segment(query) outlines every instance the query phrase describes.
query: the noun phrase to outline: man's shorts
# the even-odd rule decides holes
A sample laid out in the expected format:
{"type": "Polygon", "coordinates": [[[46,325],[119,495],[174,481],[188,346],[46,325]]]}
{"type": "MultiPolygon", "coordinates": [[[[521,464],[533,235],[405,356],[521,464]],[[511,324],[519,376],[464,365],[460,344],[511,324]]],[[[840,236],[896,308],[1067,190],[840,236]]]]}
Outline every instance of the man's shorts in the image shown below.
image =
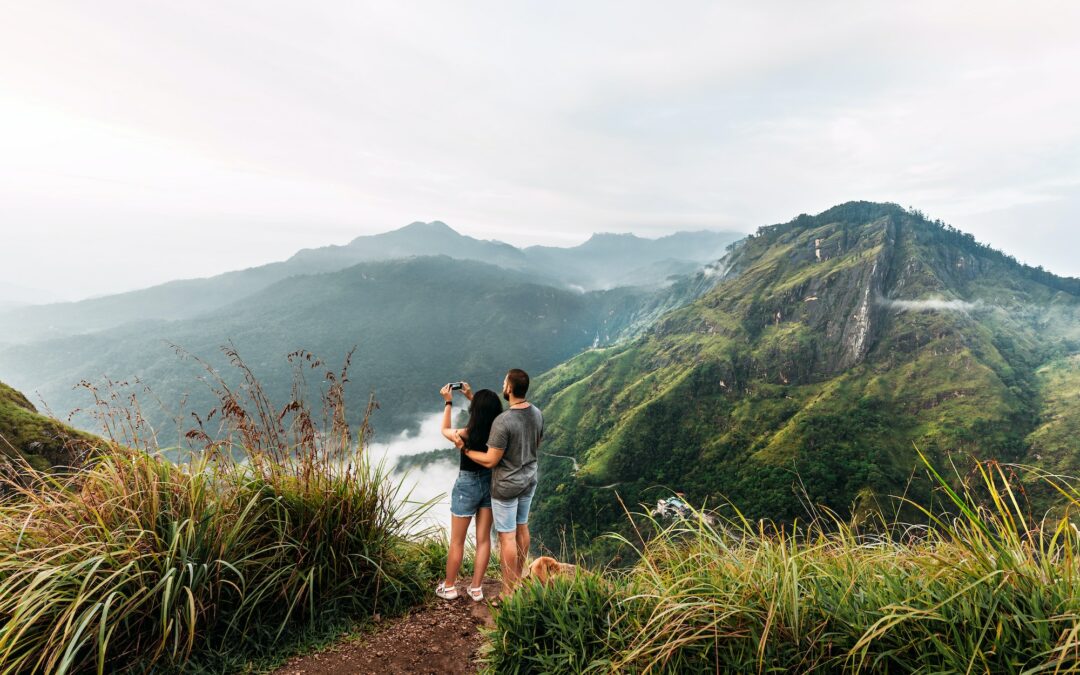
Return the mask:
{"type": "Polygon", "coordinates": [[[532,501],[536,488],[535,482],[530,488],[517,497],[509,499],[498,499],[491,496],[491,505],[496,532],[503,533],[516,531],[516,526],[527,524],[532,501]]]}
{"type": "Polygon", "coordinates": [[[451,515],[458,517],[474,517],[480,508],[491,508],[490,486],[491,482],[491,470],[477,471],[460,470],[451,493],[451,515]]]}

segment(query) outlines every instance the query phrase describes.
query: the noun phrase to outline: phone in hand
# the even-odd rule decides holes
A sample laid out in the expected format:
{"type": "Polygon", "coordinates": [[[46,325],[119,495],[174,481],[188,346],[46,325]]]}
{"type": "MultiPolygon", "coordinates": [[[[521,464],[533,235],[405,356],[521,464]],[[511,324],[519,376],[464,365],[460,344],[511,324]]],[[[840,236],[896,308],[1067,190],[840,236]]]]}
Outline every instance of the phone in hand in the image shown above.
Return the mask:
{"type": "Polygon", "coordinates": [[[465,383],[458,381],[460,382],[454,382],[449,385],[451,391],[455,390],[459,390],[463,389],[463,384],[465,383]]]}

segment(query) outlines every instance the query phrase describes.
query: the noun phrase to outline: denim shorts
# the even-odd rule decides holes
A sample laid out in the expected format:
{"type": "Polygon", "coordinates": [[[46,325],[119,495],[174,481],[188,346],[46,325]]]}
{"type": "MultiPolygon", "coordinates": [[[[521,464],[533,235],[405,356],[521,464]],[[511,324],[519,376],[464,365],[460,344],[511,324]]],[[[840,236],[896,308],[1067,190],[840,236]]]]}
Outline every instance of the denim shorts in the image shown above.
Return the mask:
{"type": "Polygon", "coordinates": [[[491,475],[490,470],[476,471],[460,470],[451,493],[451,515],[459,517],[470,517],[475,516],[479,508],[491,508],[491,499],[490,495],[491,475]]]}
{"type": "Polygon", "coordinates": [[[495,528],[497,532],[503,533],[516,531],[516,526],[527,524],[532,501],[536,488],[536,482],[531,487],[517,497],[510,499],[503,499],[491,498],[491,503],[495,528]]]}

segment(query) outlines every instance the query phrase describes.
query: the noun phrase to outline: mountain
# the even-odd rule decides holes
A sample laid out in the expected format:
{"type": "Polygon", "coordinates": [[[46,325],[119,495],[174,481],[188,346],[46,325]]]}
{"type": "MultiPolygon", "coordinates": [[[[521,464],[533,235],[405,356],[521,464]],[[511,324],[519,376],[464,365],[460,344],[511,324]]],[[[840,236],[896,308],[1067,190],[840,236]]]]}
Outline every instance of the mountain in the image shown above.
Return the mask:
{"type": "Polygon", "coordinates": [[[522,250],[501,242],[481,240],[459,234],[444,223],[437,221],[429,223],[416,222],[392,232],[358,237],[346,245],[304,249],[287,260],[206,278],[173,281],[141,290],[79,301],[22,307],[0,311],[0,332],[5,343],[26,343],[48,338],[91,333],[143,320],[176,320],[193,318],[235,303],[292,276],[331,272],[361,263],[410,257],[442,255],[461,260],[474,260],[533,275],[549,284],[586,290],[626,285],[656,286],[672,275],[691,273],[702,264],[715,259],[725,246],[743,235],[720,232],[677,233],[654,241],[627,235],[601,235],[574,249],[534,248],[522,250]]]}
{"type": "Polygon", "coordinates": [[[366,261],[428,255],[438,255],[483,260],[514,266],[519,263],[520,252],[508,245],[478,240],[458,234],[443,223],[417,223],[393,231],[375,235],[358,237],[346,245],[302,250],[287,260],[201,279],[178,280],[144,289],[80,301],[23,307],[0,314],[0,331],[12,336],[10,342],[29,342],[49,337],[89,333],[136,321],[151,319],[173,320],[191,318],[236,302],[291,276],[333,271],[366,261]]]}
{"type": "Polygon", "coordinates": [[[34,405],[20,392],[0,382],[0,457],[11,457],[16,454],[36,468],[44,470],[56,466],[70,466],[77,460],[77,447],[73,444],[90,439],[88,435],[73,429],[49,417],[39,414],[34,405]]]}
{"type": "Polygon", "coordinates": [[[45,291],[7,282],[0,281],[0,312],[36,303],[56,302],[56,297],[45,291]]]}
{"type": "Polygon", "coordinates": [[[1080,429],[1080,280],[1062,278],[1023,265],[949,227],[894,205],[855,202],[765,228],[738,245],[718,266],[719,282],[695,301],[663,315],[639,338],[610,348],[587,351],[538,378],[534,398],[545,411],[547,427],[534,525],[542,542],[585,541],[602,532],[626,527],[616,494],[630,507],[679,490],[694,504],[732,502],[748,519],[805,520],[808,504],[824,505],[842,515],[892,509],[888,496],[904,494],[922,501],[932,499],[928,483],[908,481],[917,470],[917,446],[940,468],[967,466],[970,455],[1075,471],[1080,465],[1076,434],[1080,429]]]}
{"type": "MultiPolygon", "coordinates": [[[[86,391],[71,388],[81,380],[101,382],[103,377],[150,386],[154,394],[142,396],[145,414],[161,432],[162,445],[175,445],[179,402],[186,397],[187,409],[205,416],[217,401],[197,378],[203,373],[198,364],[178,357],[170,342],[223,368],[227,362],[218,348],[231,341],[281,406],[287,401],[293,383],[285,355],[304,348],[335,364],[355,345],[351,387],[354,421],[359,421],[369,392],[374,391],[382,407],[375,419],[378,432],[395,432],[415,425],[419,414],[440,411],[437,390],[444,382],[466,379],[478,387],[498,387],[507,368],[520,367],[539,374],[593,344],[605,344],[641,330],[667,309],[692,300],[712,283],[703,272],[658,291],[631,289],[582,293],[539,283],[531,275],[481,263],[438,256],[359,264],[336,272],[288,277],[244,299],[195,318],[172,321],[142,321],[91,334],[42,341],[0,349],[0,370],[6,379],[48,401],[51,407],[65,412],[88,403],[86,391]],[[151,403],[155,398],[167,403],[168,413],[151,403]]],[[[94,428],[87,417],[75,417],[79,426],[94,428]]]]}
{"type": "Polygon", "coordinates": [[[288,260],[290,264],[314,271],[324,271],[346,267],[362,262],[421,256],[435,256],[442,255],[461,260],[475,260],[511,269],[520,269],[527,265],[522,251],[508,244],[496,241],[479,240],[459,233],[441,221],[434,221],[429,223],[416,222],[394,231],[376,235],[358,237],[345,246],[331,246],[302,250],[288,260]]]}
{"type": "Polygon", "coordinates": [[[639,237],[632,234],[597,233],[580,246],[569,248],[536,246],[523,249],[532,269],[539,273],[546,273],[566,283],[588,289],[599,289],[623,286],[651,286],[663,283],[670,277],[692,273],[706,263],[715,261],[723,257],[728,246],[744,235],[700,230],[699,232],[680,232],[653,240],[639,237]]]}

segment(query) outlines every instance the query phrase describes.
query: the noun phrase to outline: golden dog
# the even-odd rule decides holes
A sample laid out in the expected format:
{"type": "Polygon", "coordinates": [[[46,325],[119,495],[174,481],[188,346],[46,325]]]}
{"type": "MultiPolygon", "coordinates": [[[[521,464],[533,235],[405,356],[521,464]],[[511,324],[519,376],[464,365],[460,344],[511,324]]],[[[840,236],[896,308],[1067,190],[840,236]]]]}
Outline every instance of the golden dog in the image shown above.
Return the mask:
{"type": "Polygon", "coordinates": [[[577,569],[575,565],[567,563],[562,563],[549,556],[542,556],[537,558],[530,564],[525,576],[535,578],[541,583],[547,584],[552,577],[562,574],[572,573],[577,569]]]}

